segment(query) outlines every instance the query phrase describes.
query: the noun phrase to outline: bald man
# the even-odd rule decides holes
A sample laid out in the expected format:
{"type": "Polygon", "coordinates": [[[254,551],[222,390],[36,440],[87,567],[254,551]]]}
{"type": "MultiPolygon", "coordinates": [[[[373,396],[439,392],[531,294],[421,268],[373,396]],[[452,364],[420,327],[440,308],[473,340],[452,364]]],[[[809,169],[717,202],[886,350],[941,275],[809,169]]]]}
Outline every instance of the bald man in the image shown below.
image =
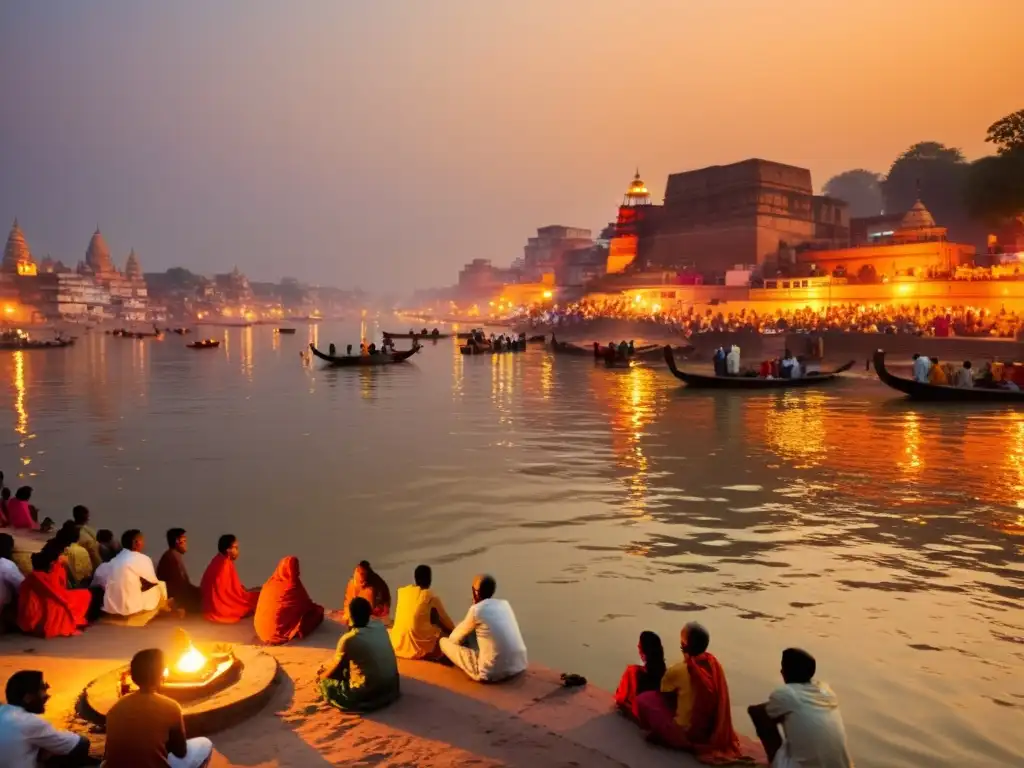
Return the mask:
{"type": "Polygon", "coordinates": [[[488,574],[475,577],[472,589],[473,603],[465,618],[447,638],[442,637],[439,642],[440,649],[451,662],[466,673],[472,680],[480,682],[498,682],[524,672],[528,665],[526,648],[514,613],[508,601],[494,597],[496,590],[496,580],[488,574]]]}

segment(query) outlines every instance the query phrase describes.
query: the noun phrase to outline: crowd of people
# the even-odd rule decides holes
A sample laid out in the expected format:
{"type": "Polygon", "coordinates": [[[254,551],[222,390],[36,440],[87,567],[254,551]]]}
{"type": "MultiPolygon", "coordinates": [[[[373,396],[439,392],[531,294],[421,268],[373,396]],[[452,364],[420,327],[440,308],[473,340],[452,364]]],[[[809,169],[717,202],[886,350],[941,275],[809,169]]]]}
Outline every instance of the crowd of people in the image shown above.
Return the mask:
{"type": "Polygon", "coordinates": [[[971,337],[1019,338],[1024,320],[1017,313],[1003,309],[998,312],[969,306],[952,306],[837,304],[818,310],[809,307],[765,312],[743,309],[733,312],[713,309],[679,308],[664,308],[622,299],[618,300],[585,300],[554,309],[533,308],[521,318],[532,326],[567,326],[600,319],[625,320],[667,327],[687,337],[700,333],[730,331],[749,331],[769,334],[791,332],[822,332],[829,331],[971,337]]]}
{"type": "Polygon", "coordinates": [[[1024,383],[1024,366],[1004,363],[999,361],[986,362],[980,369],[975,369],[969,359],[958,365],[949,362],[941,363],[937,357],[929,357],[915,353],[912,358],[912,374],[915,381],[928,384],[961,388],[983,388],[1019,391],[1024,383]]]}
{"type": "MultiPolygon", "coordinates": [[[[77,634],[100,615],[132,616],[143,612],[195,613],[214,623],[235,623],[251,617],[257,636],[266,644],[283,644],[309,635],[323,623],[325,610],[311,599],[301,581],[298,558],[285,556],[262,588],[245,588],[238,575],[239,541],[234,535],[223,535],[197,586],[192,582],[185,561],[188,545],[187,531],[178,527],[166,531],[167,548],[156,565],[144,551],[146,539],[139,529],[124,531],[116,548],[90,526],[89,509],[78,506],[70,520],[31,557],[31,571],[24,575],[14,561],[14,537],[0,532],[0,602],[6,623],[24,633],[46,638],[77,634]]],[[[392,623],[392,592],[367,561],[356,564],[339,613],[349,629],[340,637],[332,660],[318,671],[316,684],[325,702],[346,712],[367,713],[387,706],[402,696],[397,658],[452,664],[474,682],[497,683],[524,673],[528,667],[527,647],[511,604],[497,596],[497,582],[491,575],[476,576],[471,587],[472,603],[461,623],[454,622],[433,586],[430,566],[416,566],[411,584],[398,588],[392,623]]],[[[660,638],[650,631],[640,634],[640,664],[627,666],[614,696],[616,707],[659,745],[690,751],[706,762],[748,761],[732,723],[728,685],[722,665],[709,650],[710,634],[701,624],[689,623],[681,630],[679,662],[668,667],[660,638]]],[[[805,650],[787,649],[782,656],[783,685],[749,712],[773,768],[848,768],[851,763],[835,694],[814,679],[816,662],[805,650]]],[[[187,739],[180,704],[159,693],[166,661],[159,649],[137,652],[129,668],[136,690],[121,697],[107,715],[105,765],[109,768],[149,767],[200,768],[209,762],[214,747],[208,739],[187,739]]],[[[62,756],[63,765],[91,765],[87,738],[58,730],[42,719],[49,688],[41,672],[23,669],[6,683],[6,705],[0,707],[0,766],[32,766],[40,753],[62,756]]],[[[579,675],[562,675],[567,686],[587,683],[579,675]]],[[[17,513],[18,528],[34,529],[17,513]]]]}

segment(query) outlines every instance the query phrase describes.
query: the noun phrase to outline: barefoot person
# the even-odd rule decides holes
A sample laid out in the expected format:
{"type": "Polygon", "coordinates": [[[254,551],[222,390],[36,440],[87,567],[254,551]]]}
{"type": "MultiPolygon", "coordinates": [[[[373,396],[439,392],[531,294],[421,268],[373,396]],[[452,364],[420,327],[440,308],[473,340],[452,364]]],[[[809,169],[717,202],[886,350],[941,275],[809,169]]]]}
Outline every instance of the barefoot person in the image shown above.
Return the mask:
{"type": "Polygon", "coordinates": [[[143,553],[145,538],[139,529],[128,529],[121,536],[122,551],[110,562],[110,569],[105,577],[103,611],[113,616],[128,617],[141,613],[154,611],[167,606],[167,585],[157,577],[152,559],[143,553]]]}
{"type": "Polygon", "coordinates": [[[239,556],[239,546],[237,537],[227,533],[218,539],[218,552],[208,566],[201,580],[202,609],[204,617],[210,621],[218,623],[235,623],[254,613],[257,605],[260,589],[247,590],[242,584],[238,575],[235,563],[239,556]]]}
{"type": "Polygon", "coordinates": [[[369,712],[389,705],[400,697],[400,681],[397,661],[384,625],[371,617],[371,606],[364,598],[356,597],[349,606],[353,627],[338,640],[333,666],[325,672],[319,683],[322,695],[329,704],[346,711],[369,712]]]}
{"type": "Polygon", "coordinates": [[[343,610],[346,622],[351,626],[351,620],[348,609],[352,600],[357,597],[361,597],[371,604],[372,616],[383,621],[387,619],[390,613],[391,598],[389,589],[383,578],[373,570],[369,562],[364,560],[358,563],[346,588],[343,610]]]}
{"type": "Polygon", "coordinates": [[[213,746],[211,740],[201,737],[187,740],[182,710],[178,702],[159,693],[165,667],[164,654],[156,648],[137,652],[131,661],[130,674],[138,690],[118,699],[110,709],[106,721],[106,745],[104,763],[105,768],[204,768],[212,758],[213,746]]]}
{"type": "Polygon", "coordinates": [[[168,598],[174,601],[175,607],[189,613],[200,613],[202,609],[201,591],[199,587],[191,583],[184,560],[184,555],[188,549],[187,532],[181,528],[171,528],[166,533],[168,549],[161,557],[156,570],[157,577],[167,585],[168,598]]]}
{"type": "Polygon", "coordinates": [[[397,657],[409,659],[432,659],[443,658],[438,645],[440,638],[449,634],[454,628],[454,623],[448,615],[440,599],[431,589],[432,571],[428,565],[418,565],[414,572],[414,584],[398,588],[394,624],[388,632],[397,657]]]}
{"type": "Polygon", "coordinates": [[[497,682],[521,673],[527,669],[527,651],[514,613],[508,601],[495,598],[496,580],[488,574],[475,577],[472,589],[473,603],[464,619],[453,631],[449,637],[442,637],[439,642],[440,649],[451,662],[466,673],[472,680],[480,682],[497,682]]]}
{"type": "Polygon", "coordinates": [[[68,768],[95,764],[89,758],[89,742],[87,738],[67,731],[59,731],[43,717],[46,704],[50,697],[49,688],[41,671],[22,670],[16,672],[7,680],[5,694],[6,704],[0,706],[0,766],[14,768],[34,768],[38,765],[59,765],[68,768]],[[48,759],[41,762],[43,755],[48,759]]]}
{"type": "Polygon", "coordinates": [[[738,737],[732,726],[728,688],[724,671],[716,658],[707,651],[710,640],[708,631],[697,622],[690,622],[681,631],[681,649],[685,657],[664,674],[660,692],[641,693],[637,699],[637,712],[641,727],[649,732],[649,740],[674,748],[693,752],[704,762],[726,763],[743,759],[738,737]]]}
{"type": "Polygon", "coordinates": [[[67,589],[67,572],[62,560],[59,544],[48,542],[42,549],[31,557],[33,571],[24,579],[19,590],[17,622],[19,628],[23,633],[48,639],[56,637],[78,635],[81,627],[87,626],[91,596],[88,589],[67,589]]]}
{"type": "Polygon", "coordinates": [[[620,711],[635,721],[639,719],[636,700],[639,695],[651,691],[660,691],[661,682],[666,670],[664,652],[661,640],[655,632],[645,631],[640,634],[638,649],[642,665],[630,664],[625,670],[614,695],[615,702],[620,711]]]}
{"type": "Polygon", "coordinates": [[[281,644],[308,636],[324,621],[324,607],[313,602],[300,579],[299,560],[292,555],[281,560],[270,579],[266,582],[260,591],[254,618],[255,632],[264,643],[281,644]]]}
{"type": "Polygon", "coordinates": [[[749,707],[748,711],[773,768],[851,768],[853,763],[848,751],[845,729],[836,696],[827,685],[813,679],[816,671],[816,661],[808,652],[791,647],[782,653],[781,672],[784,684],[771,693],[767,703],[749,707]],[[779,724],[785,733],[785,740],[779,735],[779,724]]]}

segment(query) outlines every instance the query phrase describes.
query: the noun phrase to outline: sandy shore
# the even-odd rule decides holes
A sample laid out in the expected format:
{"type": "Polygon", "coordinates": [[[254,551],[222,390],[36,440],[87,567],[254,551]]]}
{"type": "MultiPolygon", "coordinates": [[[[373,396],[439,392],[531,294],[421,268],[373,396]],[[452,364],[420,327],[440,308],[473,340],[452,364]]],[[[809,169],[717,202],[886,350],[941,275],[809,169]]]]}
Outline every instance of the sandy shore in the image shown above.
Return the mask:
{"type": "MultiPolygon", "coordinates": [[[[655,768],[699,765],[691,756],[648,746],[637,728],[612,711],[611,694],[596,688],[564,689],[553,670],[535,667],[518,679],[490,687],[471,682],[454,669],[424,662],[401,662],[403,698],[388,709],[366,716],[347,715],[320,702],[314,683],[317,668],[329,658],[344,627],[329,619],[312,637],[288,647],[264,648],[280,662],[279,684],[269,703],[260,713],[243,724],[214,735],[216,768],[273,768],[345,765],[404,766],[582,766],[593,768],[620,766],[655,768]]],[[[80,692],[91,680],[125,663],[140,648],[166,646],[175,627],[183,626],[196,640],[253,644],[257,641],[249,621],[233,626],[215,626],[196,618],[178,622],[161,618],[140,629],[100,624],[75,637],[48,641],[16,635],[0,636],[0,680],[21,668],[42,669],[53,689],[47,717],[62,727],[83,728],[73,711],[80,692]]],[[[746,716],[740,707],[733,707],[737,725],[744,726],[746,716]]],[[[101,748],[102,734],[91,734],[94,744],[101,748]]]]}

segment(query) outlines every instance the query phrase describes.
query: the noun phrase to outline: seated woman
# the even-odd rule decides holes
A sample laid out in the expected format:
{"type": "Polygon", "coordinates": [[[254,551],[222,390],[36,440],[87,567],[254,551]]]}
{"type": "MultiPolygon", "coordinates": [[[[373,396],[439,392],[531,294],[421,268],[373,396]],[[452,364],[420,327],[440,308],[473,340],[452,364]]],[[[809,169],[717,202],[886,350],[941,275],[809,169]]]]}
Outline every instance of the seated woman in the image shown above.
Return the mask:
{"type": "Polygon", "coordinates": [[[371,605],[364,599],[356,596],[348,606],[353,627],[339,639],[333,666],[327,670],[319,682],[321,694],[328,703],[344,711],[369,712],[387,706],[400,697],[400,681],[397,661],[386,628],[379,622],[371,619],[371,605]]]}
{"type": "Polygon", "coordinates": [[[32,555],[32,572],[26,577],[19,590],[17,624],[22,632],[48,639],[61,636],[71,636],[79,634],[79,628],[86,626],[91,597],[88,589],[67,589],[67,574],[58,547],[48,542],[40,551],[32,555]]]}
{"type": "Polygon", "coordinates": [[[281,644],[307,636],[323,622],[324,608],[312,601],[300,580],[299,560],[292,555],[282,559],[271,577],[264,585],[260,592],[254,619],[256,633],[263,642],[271,644],[281,644]]]}
{"type": "Polygon", "coordinates": [[[22,486],[16,491],[15,498],[7,502],[7,517],[9,525],[14,529],[39,530],[40,526],[36,519],[37,513],[29,502],[31,498],[32,488],[28,486],[22,486]]]}
{"type": "Polygon", "coordinates": [[[640,634],[638,649],[642,665],[631,664],[627,667],[622,676],[614,697],[617,706],[621,712],[635,721],[640,720],[636,702],[638,696],[649,691],[660,691],[661,683],[666,670],[666,665],[662,643],[657,633],[645,631],[640,634]]]}
{"type": "Polygon", "coordinates": [[[343,608],[345,620],[351,627],[352,623],[349,611],[350,602],[357,597],[363,598],[370,604],[372,616],[382,621],[387,619],[390,613],[391,598],[389,588],[383,579],[372,568],[369,562],[364,560],[356,566],[352,578],[347,585],[343,608]]]}

